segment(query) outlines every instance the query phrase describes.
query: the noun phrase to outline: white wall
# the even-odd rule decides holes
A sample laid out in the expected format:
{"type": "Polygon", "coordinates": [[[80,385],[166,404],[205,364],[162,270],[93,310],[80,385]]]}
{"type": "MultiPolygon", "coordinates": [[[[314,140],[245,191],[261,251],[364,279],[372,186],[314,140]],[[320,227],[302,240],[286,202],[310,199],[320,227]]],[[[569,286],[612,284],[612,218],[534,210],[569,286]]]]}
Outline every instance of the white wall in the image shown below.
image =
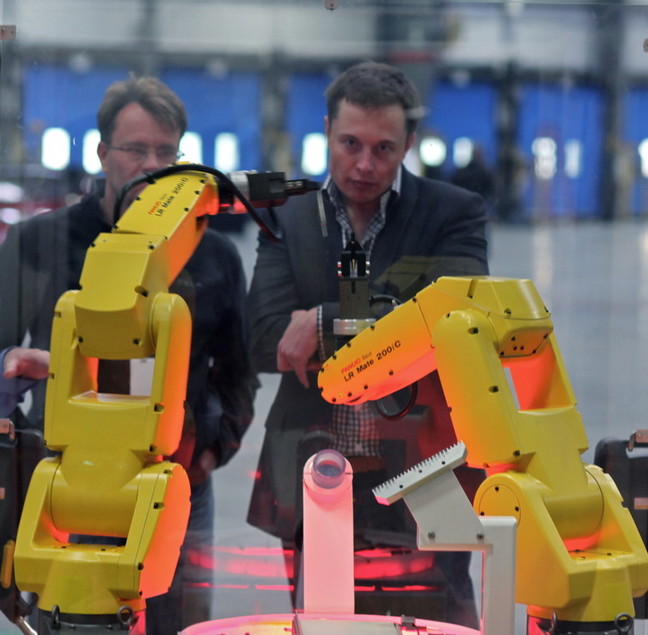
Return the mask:
{"type": "Polygon", "coordinates": [[[644,52],[643,47],[644,40],[648,39],[648,6],[644,5],[642,6],[634,6],[626,10],[625,21],[625,36],[623,56],[624,66],[629,73],[648,76],[648,53],[644,52]]]}
{"type": "MultiPolygon", "coordinates": [[[[373,50],[374,9],[327,11],[321,2],[312,0],[297,3],[265,2],[231,2],[191,0],[158,0],[155,30],[159,34],[158,49],[165,52],[235,55],[250,54],[262,56],[275,52],[306,58],[349,56],[372,56],[373,50]]],[[[149,27],[144,22],[142,0],[20,0],[18,11],[19,38],[25,46],[125,47],[137,45],[143,28],[149,27]]]]}
{"type": "MultiPolygon", "coordinates": [[[[188,53],[220,56],[251,55],[262,58],[274,53],[301,60],[374,57],[378,50],[375,40],[376,7],[379,3],[394,21],[420,13],[423,27],[431,12],[416,0],[395,0],[390,4],[369,0],[339,0],[339,8],[332,12],[325,9],[323,0],[246,1],[204,0],[159,0],[153,3],[157,16],[152,26],[144,18],[145,0],[5,0],[16,4],[19,43],[26,47],[39,46],[66,47],[76,49],[136,48],[142,44],[141,33],[151,27],[159,34],[158,50],[169,53],[188,53]]],[[[571,71],[592,70],[595,64],[593,37],[596,17],[591,3],[573,4],[526,2],[520,10],[507,14],[501,4],[490,2],[456,2],[447,3],[447,11],[456,36],[445,48],[442,55],[448,63],[485,66],[502,64],[512,57],[523,67],[571,71]]],[[[648,6],[634,0],[627,9],[624,59],[633,72],[648,72],[648,57],[641,48],[643,39],[648,36],[648,6]]]]}
{"type": "Polygon", "coordinates": [[[460,38],[448,47],[445,58],[448,62],[472,65],[501,65],[513,58],[523,68],[542,68],[554,70],[585,71],[592,62],[592,14],[585,9],[577,7],[552,7],[526,6],[518,14],[508,17],[501,7],[474,5],[455,8],[460,18],[460,38]]]}

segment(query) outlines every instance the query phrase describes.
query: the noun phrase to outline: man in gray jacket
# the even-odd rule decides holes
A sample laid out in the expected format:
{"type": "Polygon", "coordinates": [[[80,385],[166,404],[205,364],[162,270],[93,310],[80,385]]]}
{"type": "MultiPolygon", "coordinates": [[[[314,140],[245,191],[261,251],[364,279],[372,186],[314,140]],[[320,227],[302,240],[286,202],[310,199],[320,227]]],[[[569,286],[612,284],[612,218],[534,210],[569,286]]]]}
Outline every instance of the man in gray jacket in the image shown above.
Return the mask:
{"type": "MultiPolygon", "coordinates": [[[[441,275],[487,275],[486,211],[482,198],[446,183],[419,178],[401,165],[415,138],[415,128],[423,110],[417,92],[403,73],[387,64],[365,63],[348,68],[328,89],[325,128],[328,141],[330,174],[320,190],[290,202],[276,213],[283,240],[275,244],[260,235],[257,260],[248,301],[253,359],[257,372],[282,372],[281,383],[269,415],[247,521],[284,541],[288,548],[298,543],[301,508],[301,475],[304,462],[316,451],[329,446],[342,452],[354,467],[354,502],[356,546],[415,547],[415,527],[404,506],[382,507],[373,499],[371,488],[456,441],[437,373],[420,381],[418,402],[398,425],[382,420],[370,403],[362,406],[332,406],[320,397],[315,374],[321,363],[338,348],[332,322],[340,312],[337,264],[342,252],[352,239],[360,245],[370,263],[369,276],[370,295],[377,297],[392,296],[403,302],[441,275]]],[[[431,581],[442,576],[448,598],[442,613],[420,616],[477,626],[468,568],[469,554],[438,554],[431,581]]],[[[466,469],[463,485],[473,494],[482,472],[466,469]]],[[[399,614],[397,606],[384,606],[393,614],[399,614]]]]}

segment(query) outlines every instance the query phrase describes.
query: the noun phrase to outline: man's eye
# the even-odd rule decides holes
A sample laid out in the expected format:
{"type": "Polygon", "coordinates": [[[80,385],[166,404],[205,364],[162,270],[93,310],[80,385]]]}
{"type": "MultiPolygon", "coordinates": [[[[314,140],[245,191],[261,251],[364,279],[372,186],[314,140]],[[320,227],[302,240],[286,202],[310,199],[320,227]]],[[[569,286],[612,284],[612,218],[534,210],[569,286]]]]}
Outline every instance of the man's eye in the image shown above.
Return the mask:
{"type": "Polygon", "coordinates": [[[167,160],[170,162],[174,162],[178,157],[178,152],[172,149],[161,149],[163,150],[158,150],[157,155],[159,159],[163,160],[167,160]]]}
{"type": "Polygon", "coordinates": [[[148,150],[146,148],[137,146],[133,146],[125,148],[125,150],[134,156],[138,157],[138,158],[146,156],[148,154],[148,150]]]}

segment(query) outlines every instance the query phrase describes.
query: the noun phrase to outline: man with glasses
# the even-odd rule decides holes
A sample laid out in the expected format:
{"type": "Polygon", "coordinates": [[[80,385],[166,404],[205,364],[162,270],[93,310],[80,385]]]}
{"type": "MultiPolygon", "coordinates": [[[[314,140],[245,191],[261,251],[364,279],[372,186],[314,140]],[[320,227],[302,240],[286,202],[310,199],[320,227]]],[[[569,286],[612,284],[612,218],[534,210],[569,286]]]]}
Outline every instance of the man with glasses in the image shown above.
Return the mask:
{"type": "MultiPolygon", "coordinates": [[[[160,169],[177,161],[179,142],[188,124],[183,103],[167,86],[155,78],[143,77],[117,82],[108,88],[97,117],[101,140],[97,149],[105,177],[96,190],[71,206],[34,217],[11,228],[0,250],[0,296],[5,304],[0,322],[0,362],[4,371],[0,383],[0,416],[10,415],[18,428],[43,429],[45,389],[52,319],[55,303],[65,291],[77,288],[87,249],[99,233],[110,231],[114,220],[114,205],[123,186],[135,178],[160,169]],[[30,409],[16,407],[22,391],[31,386],[32,403],[30,409]]],[[[256,379],[250,368],[243,318],[245,281],[240,258],[233,242],[210,228],[170,290],[182,296],[191,310],[193,323],[185,424],[181,444],[175,459],[187,468],[192,488],[192,506],[187,536],[171,592],[147,602],[147,626],[150,633],[176,633],[189,623],[209,618],[208,597],[202,608],[192,594],[192,615],[181,615],[183,579],[190,575],[187,564],[188,552],[209,546],[212,542],[214,509],[210,475],[213,469],[226,463],[235,453],[252,418],[256,379]]],[[[98,380],[100,392],[130,393],[130,377],[124,363],[101,360],[98,380]]],[[[130,190],[121,207],[122,213],[145,185],[130,190]]]]}

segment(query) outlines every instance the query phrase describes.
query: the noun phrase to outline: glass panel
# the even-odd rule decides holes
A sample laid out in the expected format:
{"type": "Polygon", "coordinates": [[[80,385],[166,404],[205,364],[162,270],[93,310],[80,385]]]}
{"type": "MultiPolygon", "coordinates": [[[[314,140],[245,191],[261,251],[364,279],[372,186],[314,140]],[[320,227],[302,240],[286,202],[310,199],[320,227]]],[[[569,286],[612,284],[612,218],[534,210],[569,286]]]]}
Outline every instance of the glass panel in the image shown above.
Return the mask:
{"type": "MultiPolygon", "coordinates": [[[[514,632],[615,632],[614,618],[635,610],[642,629],[647,607],[620,589],[629,579],[638,593],[648,586],[647,554],[627,566],[613,559],[634,541],[612,541],[635,527],[607,484],[581,467],[619,446],[619,462],[645,455],[641,433],[625,448],[648,411],[645,319],[648,312],[648,46],[648,3],[643,0],[221,0],[0,0],[0,351],[7,376],[0,378],[0,544],[9,555],[20,516],[25,524],[14,558],[18,587],[41,598],[24,620],[43,629],[120,627],[117,611],[128,630],[143,632],[143,593],[148,633],[176,632],[195,624],[206,633],[320,632],[307,613],[355,613],[356,622],[335,625],[331,632],[378,632],[394,621],[402,631],[476,634],[491,594],[482,595],[482,555],[434,550],[445,536],[464,545],[485,533],[462,491],[485,513],[518,518],[518,544],[541,546],[518,554],[518,608],[506,599],[503,578],[488,632],[506,635],[507,610],[514,611],[514,632]],[[463,491],[447,483],[424,522],[403,502],[379,506],[372,489],[460,440],[468,443],[467,465],[455,471],[463,491]],[[597,572],[581,573],[592,598],[554,598],[552,589],[573,589],[561,567],[583,559],[597,572]],[[483,477],[486,462],[491,480],[513,471],[517,498],[503,514],[483,477]],[[374,69],[342,86],[333,83],[347,70],[372,60],[397,72],[373,94],[374,69]],[[330,451],[315,466],[311,489],[304,490],[303,467],[320,450],[330,451]],[[319,366],[334,354],[345,361],[334,382],[319,366]],[[526,478],[540,484],[537,509],[523,496],[526,478]],[[552,525],[524,533],[540,508],[552,525]],[[317,536],[303,527],[303,509],[319,520],[317,536]],[[177,159],[204,165],[204,173],[172,167],[177,159]],[[320,555],[314,566],[300,547],[307,544],[320,555]],[[97,587],[118,576],[118,594],[97,587]],[[562,544],[569,553],[557,566],[552,558],[562,544]],[[334,465],[335,480],[316,472],[334,465]],[[417,626],[402,615],[435,622],[417,626]],[[383,401],[363,405],[367,392],[383,401]],[[554,529],[560,539],[541,542],[554,529]]],[[[6,557],[0,568],[0,632],[18,632],[24,614],[6,557]]],[[[645,539],[646,475],[613,476],[645,539]]]]}

